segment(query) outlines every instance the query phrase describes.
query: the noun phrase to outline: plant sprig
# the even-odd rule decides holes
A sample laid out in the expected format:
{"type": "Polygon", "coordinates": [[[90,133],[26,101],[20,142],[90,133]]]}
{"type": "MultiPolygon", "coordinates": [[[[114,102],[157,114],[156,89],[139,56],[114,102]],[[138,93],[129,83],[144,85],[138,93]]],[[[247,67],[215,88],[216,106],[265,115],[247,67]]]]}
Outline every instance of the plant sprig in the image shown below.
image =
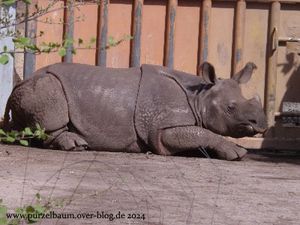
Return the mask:
{"type": "Polygon", "coordinates": [[[17,143],[24,146],[29,146],[32,139],[45,140],[49,137],[48,136],[45,132],[45,129],[43,128],[38,124],[36,124],[36,126],[33,131],[30,127],[26,127],[24,130],[20,131],[13,130],[11,131],[7,131],[7,132],[2,129],[0,129],[0,142],[11,144],[13,143],[17,143]]]}

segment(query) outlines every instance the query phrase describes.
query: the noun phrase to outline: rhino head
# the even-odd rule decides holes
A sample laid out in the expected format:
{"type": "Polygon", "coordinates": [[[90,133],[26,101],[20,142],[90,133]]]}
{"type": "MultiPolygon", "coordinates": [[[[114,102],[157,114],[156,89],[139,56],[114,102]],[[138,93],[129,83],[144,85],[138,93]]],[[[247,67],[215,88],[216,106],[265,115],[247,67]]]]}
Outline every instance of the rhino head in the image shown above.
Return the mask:
{"type": "Polygon", "coordinates": [[[229,136],[237,138],[247,136],[252,136],[256,134],[265,132],[267,128],[267,121],[263,109],[261,101],[258,95],[250,99],[246,99],[242,94],[240,84],[246,83],[250,80],[253,70],[257,68],[254,63],[249,63],[239,72],[230,79],[217,79],[214,67],[210,64],[206,62],[200,68],[204,80],[211,84],[211,88],[204,92],[198,99],[198,105],[201,105],[200,116],[202,119],[202,123],[205,128],[224,136],[229,136]]]}

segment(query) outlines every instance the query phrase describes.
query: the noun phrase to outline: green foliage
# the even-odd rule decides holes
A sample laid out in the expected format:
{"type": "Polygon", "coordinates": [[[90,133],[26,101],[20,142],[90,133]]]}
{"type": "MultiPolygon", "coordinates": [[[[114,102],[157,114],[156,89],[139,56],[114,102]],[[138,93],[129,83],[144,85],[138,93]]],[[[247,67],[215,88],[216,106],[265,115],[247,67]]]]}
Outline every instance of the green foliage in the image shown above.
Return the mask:
{"type": "MultiPolygon", "coordinates": [[[[17,12],[16,18],[10,14],[7,7],[3,7],[4,11],[1,16],[0,21],[0,39],[2,38],[11,37],[15,47],[14,50],[8,49],[8,47],[4,45],[2,53],[0,50],[0,64],[4,65],[9,62],[10,56],[14,57],[15,53],[24,53],[26,52],[34,54],[50,53],[55,52],[63,58],[69,50],[72,54],[76,54],[77,50],[82,49],[96,49],[97,38],[93,37],[86,41],[81,38],[66,38],[61,42],[44,42],[37,44],[33,40],[44,35],[45,31],[41,31],[32,37],[25,37],[19,30],[15,30],[14,27],[32,20],[36,20],[40,17],[45,15],[50,12],[61,9],[55,6],[56,1],[49,1],[48,5],[44,7],[39,6],[38,4],[34,4],[34,10],[29,15],[24,12],[17,12]]],[[[132,39],[133,37],[129,35],[125,35],[124,37],[118,40],[111,36],[108,39],[105,49],[115,47],[124,41],[132,39]]],[[[101,4],[100,0],[86,1],[81,1],[67,0],[75,9],[79,9],[79,6],[92,3],[97,4],[101,4]]],[[[26,4],[32,4],[32,0],[0,0],[0,5],[9,6],[13,5],[17,2],[22,2],[26,4]]],[[[42,22],[50,24],[55,24],[50,17],[46,17],[42,22]]],[[[84,21],[85,15],[74,18],[74,22],[84,21]]],[[[62,18],[58,24],[64,25],[64,22],[62,18]]]]}
{"type": "Polygon", "coordinates": [[[18,218],[11,219],[7,218],[8,208],[3,203],[1,198],[0,201],[0,225],[17,225],[24,224],[23,221],[27,224],[31,224],[36,223],[40,221],[39,217],[33,215],[39,215],[48,213],[53,208],[58,206],[62,208],[64,204],[63,201],[47,201],[44,203],[42,203],[42,199],[41,195],[38,192],[35,197],[36,197],[36,200],[34,204],[26,205],[22,206],[24,207],[19,207],[14,210],[14,213],[18,214],[18,218]]]}
{"type": "Polygon", "coordinates": [[[4,54],[0,55],[0,64],[4,65],[8,63],[9,62],[9,58],[8,54],[4,54]]]}
{"type": "MultiPolygon", "coordinates": [[[[1,0],[0,3],[1,6],[2,4],[6,6],[10,6],[16,3],[18,0],[1,0]]],[[[21,1],[27,4],[31,4],[31,0],[23,0],[21,1]]]]}
{"type": "Polygon", "coordinates": [[[45,132],[45,129],[43,128],[38,124],[36,124],[34,131],[27,127],[22,131],[16,131],[14,130],[6,132],[4,130],[0,129],[0,142],[11,144],[13,143],[17,143],[24,146],[29,146],[30,144],[30,140],[35,139],[41,140],[45,140],[49,137],[48,136],[45,132]]]}

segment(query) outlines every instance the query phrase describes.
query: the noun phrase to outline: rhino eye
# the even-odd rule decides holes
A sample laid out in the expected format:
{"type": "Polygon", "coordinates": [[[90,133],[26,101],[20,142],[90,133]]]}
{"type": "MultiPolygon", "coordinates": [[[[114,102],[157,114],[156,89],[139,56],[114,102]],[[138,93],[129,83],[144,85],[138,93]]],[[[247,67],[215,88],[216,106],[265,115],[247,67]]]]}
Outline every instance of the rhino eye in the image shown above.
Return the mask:
{"type": "Polygon", "coordinates": [[[234,103],[230,103],[227,108],[228,108],[229,111],[233,111],[236,107],[236,104],[234,103]]]}

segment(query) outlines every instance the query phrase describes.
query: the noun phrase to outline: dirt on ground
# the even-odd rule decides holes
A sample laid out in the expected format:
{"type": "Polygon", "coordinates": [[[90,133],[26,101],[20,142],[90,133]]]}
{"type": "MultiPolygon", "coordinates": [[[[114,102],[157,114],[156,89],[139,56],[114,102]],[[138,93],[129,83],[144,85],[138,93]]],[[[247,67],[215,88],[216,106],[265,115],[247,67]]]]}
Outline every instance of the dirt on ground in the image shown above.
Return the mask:
{"type": "Polygon", "coordinates": [[[70,152],[0,145],[0,197],[11,213],[18,207],[26,205],[34,205],[36,200],[36,193],[40,194],[42,202],[58,203],[58,206],[53,205],[49,212],[50,218],[40,220],[38,224],[120,224],[179,225],[183,224],[208,225],[298,225],[300,221],[300,158],[296,155],[291,156],[267,154],[263,155],[249,154],[244,161],[236,162],[230,162],[212,159],[179,157],[169,157],[145,154],[112,153],[106,152],[70,152]],[[67,219],[60,218],[68,215],[74,217],[67,219]]]}

